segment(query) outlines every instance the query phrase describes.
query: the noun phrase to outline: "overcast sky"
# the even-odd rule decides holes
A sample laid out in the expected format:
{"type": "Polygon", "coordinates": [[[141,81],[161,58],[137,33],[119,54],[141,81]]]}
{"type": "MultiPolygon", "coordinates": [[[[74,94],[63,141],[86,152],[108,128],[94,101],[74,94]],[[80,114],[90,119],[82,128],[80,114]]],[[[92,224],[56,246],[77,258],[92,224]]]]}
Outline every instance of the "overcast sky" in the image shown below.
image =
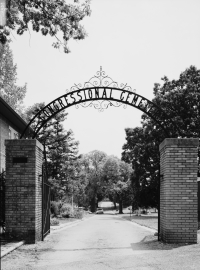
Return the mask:
{"type": "MultiPolygon", "coordinates": [[[[64,54],[62,49],[56,50],[51,46],[54,40],[31,31],[22,36],[12,35],[12,47],[15,61],[18,67],[18,85],[26,82],[28,86],[25,101],[26,107],[38,102],[48,103],[62,95],[76,83],[84,84],[102,67],[106,74],[119,83],[126,83],[146,98],[152,99],[154,83],[161,82],[161,78],[165,75],[170,79],[177,79],[180,73],[191,65],[200,68],[200,0],[92,0],[91,5],[92,12],[91,16],[84,19],[83,23],[88,34],[87,38],[82,41],[72,41],[68,44],[71,50],[71,54],[64,54]]],[[[78,108],[72,107],[67,110],[69,114],[65,124],[66,129],[70,128],[74,131],[75,137],[80,143],[80,153],[86,153],[95,149],[121,157],[122,146],[125,142],[125,127],[133,128],[140,125],[141,111],[131,107],[124,108],[109,108],[102,113],[93,108],[78,108]]]]}

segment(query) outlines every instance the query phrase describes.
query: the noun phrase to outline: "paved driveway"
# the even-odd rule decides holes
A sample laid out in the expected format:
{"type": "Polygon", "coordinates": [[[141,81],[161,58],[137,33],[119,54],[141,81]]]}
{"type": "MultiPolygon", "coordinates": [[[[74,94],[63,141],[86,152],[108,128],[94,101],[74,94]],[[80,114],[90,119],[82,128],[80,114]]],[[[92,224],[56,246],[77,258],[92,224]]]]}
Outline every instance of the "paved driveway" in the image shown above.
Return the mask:
{"type": "Polygon", "coordinates": [[[131,222],[127,221],[116,215],[105,214],[103,215],[97,215],[70,228],[60,230],[52,234],[46,238],[45,242],[30,246],[25,245],[6,257],[2,262],[3,269],[49,269],[60,270],[58,269],[77,270],[99,270],[132,269],[144,270],[161,269],[159,270],[172,269],[200,269],[200,245],[183,246],[173,245],[165,245],[157,241],[157,238],[153,236],[153,232],[131,222]]]}

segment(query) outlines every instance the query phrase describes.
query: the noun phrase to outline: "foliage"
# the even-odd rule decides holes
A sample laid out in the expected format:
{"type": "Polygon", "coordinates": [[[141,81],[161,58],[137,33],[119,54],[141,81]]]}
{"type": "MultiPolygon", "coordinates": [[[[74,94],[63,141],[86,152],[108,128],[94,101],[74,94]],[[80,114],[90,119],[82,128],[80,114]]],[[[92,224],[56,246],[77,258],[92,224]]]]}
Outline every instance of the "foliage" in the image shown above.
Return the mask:
{"type": "Polygon", "coordinates": [[[62,206],[60,202],[53,201],[52,200],[50,204],[51,206],[51,214],[56,217],[57,216],[60,214],[60,209],[62,206]]]}
{"type": "Polygon", "coordinates": [[[132,175],[131,174],[132,190],[133,190],[132,197],[133,208],[136,209],[139,207],[147,207],[149,206],[154,207],[158,207],[158,197],[159,165],[159,151],[158,147],[159,143],[158,138],[156,139],[156,134],[154,129],[150,131],[149,129],[138,128],[130,129],[125,129],[127,143],[123,147],[122,159],[127,162],[132,164],[132,167],[134,171],[132,175]]]}
{"type": "MultiPolygon", "coordinates": [[[[165,137],[163,132],[160,127],[156,125],[154,121],[147,115],[143,114],[142,117],[142,128],[137,127],[133,129],[130,128],[125,130],[126,134],[126,142],[123,147],[122,159],[131,164],[134,171],[133,175],[131,176],[132,188],[132,198],[133,208],[142,207],[158,207],[159,177],[159,151],[158,147],[165,137]]],[[[200,70],[193,66],[191,66],[183,72],[180,75],[179,79],[170,81],[166,76],[162,77],[163,85],[156,83],[154,87],[154,97],[152,101],[160,107],[162,108],[177,126],[178,130],[174,128],[174,126],[170,124],[168,128],[173,136],[186,137],[200,137],[200,115],[199,111],[200,105],[200,70]]],[[[162,113],[159,117],[161,120],[166,121],[162,113]]]]}
{"type": "MultiPolygon", "coordinates": [[[[78,141],[75,140],[72,130],[65,131],[63,124],[68,114],[62,111],[49,120],[46,124],[40,131],[37,136],[37,138],[41,143],[45,145],[45,152],[47,163],[47,172],[49,181],[51,185],[51,200],[62,200],[63,197],[66,196],[66,192],[69,192],[69,180],[74,177],[74,172],[75,170],[74,165],[76,160],[78,156],[78,141]]],[[[32,106],[28,108],[25,115],[28,122],[29,120],[46,105],[43,103],[37,103],[32,106]]]]}
{"type": "Polygon", "coordinates": [[[23,99],[25,98],[26,90],[26,85],[25,85],[21,87],[16,84],[17,78],[17,66],[13,61],[13,55],[8,43],[4,45],[0,44],[0,96],[16,111],[21,115],[22,114],[23,104],[23,99]]]}
{"type": "Polygon", "coordinates": [[[106,195],[114,202],[115,206],[117,201],[119,204],[119,213],[122,213],[123,206],[123,202],[125,199],[128,192],[130,182],[129,181],[130,176],[132,171],[131,166],[123,161],[114,156],[108,156],[103,166],[103,182],[106,187],[106,195]]]}
{"type": "Polygon", "coordinates": [[[95,150],[79,157],[74,164],[74,170],[75,168],[74,176],[68,184],[69,189],[67,193],[72,197],[75,204],[79,206],[83,206],[88,208],[89,204],[91,212],[95,212],[99,202],[106,197],[111,197],[115,203],[119,201],[119,199],[124,201],[129,188],[128,185],[131,168],[130,164],[126,164],[115,157],[111,156],[108,156],[103,152],[95,150]]]}
{"type": "Polygon", "coordinates": [[[75,209],[74,212],[74,218],[81,219],[84,217],[84,211],[83,211],[79,209],[75,209]]]}
{"type": "MultiPolygon", "coordinates": [[[[161,80],[163,81],[163,85],[156,83],[154,86],[154,94],[155,96],[152,101],[164,110],[167,114],[176,124],[180,131],[179,136],[186,137],[200,137],[200,130],[199,126],[200,116],[199,110],[200,106],[200,93],[199,89],[200,85],[200,70],[193,66],[191,66],[179,75],[179,79],[170,81],[165,75],[161,80]]],[[[144,128],[148,124],[152,125],[153,121],[147,115],[142,115],[144,128]]],[[[172,125],[168,127],[172,132],[172,134],[177,134],[172,125]]],[[[164,116],[160,114],[160,119],[165,120],[164,116]]]]}
{"type": "Polygon", "coordinates": [[[73,3],[67,3],[66,0],[46,1],[48,0],[21,0],[17,1],[13,0],[8,0],[7,7],[7,24],[0,32],[0,43],[4,44],[8,41],[10,32],[11,29],[16,31],[20,35],[21,35],[28,30],[31,25],[33,31],[42,33],[43,36],[49,35],[56,38],[56,42],[52,43],[54,48],[58,48],[62,45],[64,49],[64,52],[68,53],[69,51],[67,44],[70,39],[80,40],[85,38],[86,34],[84,28],[80,23],[84,17],[91,15],[90,6],[90,0],[81,1],[80,4],[78,0],[70,1],[73,3]],[[60,42],[62,38],[63,42],[60,42]]]}
{"type": "Polygon", "coordinates": [[[59,225],[59,220],[55,218],[50,218],[50,225],[53,226],[59,225]]]}
{"type": "Polygon", "coordinates": [[[85,179],[88,183],[86,189],[86,193],[90,204],[91,210],[91,212],[95,212],[98,204],[98,201],[102,200],[104,196],[104,187],[102,183],[102,169],[105,159],[107,155],[103,152],[102,151],[94,150],[82,156],[81,165],[82,170],[83,170],[85,179]]]}
{"type": "MultiPolygon", "coordinates": [[[[70,164],[70,177],[67,177],[67,182],[66,180],[67,187],[67,191],[68,197],[72,198],[70,200],[71,202],[73,196],[73,203],[78,206],[83,206],[88,207],[89,201],[89,200],[86,194],[86,188],[88,184],[88,180],[85,172],[83,168],[84,168],[82,164],[83,161],[81,156],[80,156],[70,164]]],[[[69,171],[69,167],[68,165],[68,169],[69,171]]]]}
{"type": "Polygon", "coordinates": [[[69,218],[70,217],[70,213],[66,212],[63,212],[62,215],[63,218],[69,218]]]}
{"type": "Polygon", "coordinates": [[[68,204],[69,203],[64,203],[61,208],[60,211],[60,212],[62,216],[62,217],[69,218],[71,216],[73,216],[73,210],[72,205],[68,204]]]}

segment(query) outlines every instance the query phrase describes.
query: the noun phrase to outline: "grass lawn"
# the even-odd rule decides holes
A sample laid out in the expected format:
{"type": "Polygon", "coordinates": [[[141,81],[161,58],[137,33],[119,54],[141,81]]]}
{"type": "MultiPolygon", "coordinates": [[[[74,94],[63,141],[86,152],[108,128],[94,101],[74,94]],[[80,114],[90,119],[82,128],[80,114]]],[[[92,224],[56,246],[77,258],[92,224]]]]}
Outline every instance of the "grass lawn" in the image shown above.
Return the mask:
{"type": "Polygon", "coordinates": [[[125,214],[121,216],[123,217],[121,218],[128,220],[130,220],[141,225],[157,230],[158,228],[158,215],[156,214],[145,215],[137,216],[133,214],[132,214],[130,218],[130,214],[125,214]]]}
{"type": "MultiPolygon", "coordinates": [[[[154,214],[147,215],[137,216],[133,214],[132,214],[130,218],[130,214],[124,214],[121,216],[122,218],[130,221],[130,220],[141,225],[148,227],[152,229],[158,230],[158,214],[156,213],[152,213],[154,214]]],[[[198,234],[199,235],[200,235],[200,230],[199,228],[197,232],[198,234]]],[[[197,236],[199,237],[200,237],[200,236],[197,236]]]]}

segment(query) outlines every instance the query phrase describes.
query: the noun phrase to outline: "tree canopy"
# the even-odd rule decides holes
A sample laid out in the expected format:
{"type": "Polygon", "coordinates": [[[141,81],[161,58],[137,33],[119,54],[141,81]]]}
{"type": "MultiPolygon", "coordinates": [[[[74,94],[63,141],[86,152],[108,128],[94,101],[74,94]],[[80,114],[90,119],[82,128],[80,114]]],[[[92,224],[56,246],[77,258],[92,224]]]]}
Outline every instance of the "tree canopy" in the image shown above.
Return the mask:
{"type": "MultiPolygon", "coordinates": [[[[126,142],[123,147],[122,158],[123,160],[132,164],[134,172],[131,178],[133,191],[133,205],[135,208],[140,207],[156,207],[158,204],[159,165],[159,145],[165,137],[165,135],[160,127],[147,115],[143,114],[142,117],[142,127],[128,128],[125,130],[126,134],[126,142]]],[[[182,137],[196,137],[199,138],[200,134],[200,70],[193,66],[192,66],[182,72],[177,80],[169,80],[165,75],[162,79],[163,81],[163,85],[156,83],[154,86],[154,97],[152,101],[164,110],[176,124],[181,133],[182,137]]],[[[181,137],[177,132],[172,125],[167,126],[175,136],[181,137]]],[[[164,121],[166,120],[162,114],[159,117],[164,121]]]]}
{"type": "Polygon", "coordinates": [[[122,214],[122,210],[123,202],[127,202],[128,195],[130,186],[130,175],[132,171],[131,166],[123,161],[122,161],[116,157],[107,155],[101,151],[95,150],[83,155],[80,155],[76,161],[75,170],[75,177],[69,177],[71,182],[71,187],[68,193],[73,199],[75,203],[79,206],[90,207],[91,212],[95,212],[99,202],[106,198],[110,198],[110,199],[114,204],[119,203],[122,214]]]}
{"type": "Polygon", "coordinates": [[[113,204],[119,203],[119,213],[122,213],[123,207],[123,202],[127,199],[127,195],[129,191],[130,185],[130,176],[132,171],[131,166],[118,158],[114,156],[108,156],[103,166],[103,182],[106,188],[106,195],[115,203],[113,204]]]}
{"type": "Polygon", "coordinates": [[[18,65],[14,64],[13,57],[13,55],[8,43],[4,45],[0,44],[0,96],[15,110],[21,115],[23,106],[23,101],[25,97],[27,88],[26,89],[26,84],[23,86],[19,86],[16,84],[17,78],[17,66],[18,65]]]}
{"type": "MultiPolygon", "coordinates": [[[[53,199],[57,199],[63,197],[69,189],[70,179],[73,179],[75,174],[75,167],[76,161],[78,157],[78,148],[79,142],[74,139],[74,135],[72,130],[65,130],[63,124],[68,114],[62,111],[49,120],[40,131],[37,136],[37,138],[41,143],[45,145],[45,151],[47,163],[47,169],[48,177],[51,183],[51,194],[53,199]]],[[[40,110],[45,106],[44,102],[40,103],[37,103],[27,109],[24,115],[28,121],[40,110]]]]}
{"type": "Polygon", "coordinates": [[[84,28],[80,23],[85,17],[91,15],[90,4],[90,0],[79,1],[79,0],[70,1],[62,0],[7,0],[7,23],[5,27],[0,30],[0,41],[3,45],[9,40],[10,30],[15,30],[17,34],[21,35],[31,27],[33,31],[42,33],[43,36],[49,35],[55,37],[56,41],[52,44],[55,48],[59,48],[62,45],[64,49],[64,52],[69,53],[68,42],[71,39],[84,39],[86,35],[86,32],[84,28]]]}
{"type": "MultiPolygon", "coordinates": [[[[199,114],[200,106],[200,70],[193,66],[191,66],[182,72],[177,80],[169,80],[165,75],[162,79],[163,85],[156,83],[153,90],[155,96],[152,101],[164,110],[169,116],[177,125],[181,132],[180,136],[187,137],[200,137],[200,112],[199,114]]],[[[143,120],[147,119],[150,121],[149,117],[143,116],[143,120]]],[[[173,129],[173,127],[169,125],[169,129],[173,129]]],[[[163,117],[163,120],[165,120],[162,115],[159,117],[163,117]]]]}
{"type": "Polygon", "coordinates": [[[91,211],[93,212],[95,211],[98,204],[99,203],[97,202],[102,200],[104,196],[104,186],[102,182],[102,170],[107,154],[101,151],[95,150],[94,150],[82,156],[82,169],[85,173],[86,179],[87,177],[88,184],[86,188],[86,193],[88,197],[91,208],[91,211]]]}

